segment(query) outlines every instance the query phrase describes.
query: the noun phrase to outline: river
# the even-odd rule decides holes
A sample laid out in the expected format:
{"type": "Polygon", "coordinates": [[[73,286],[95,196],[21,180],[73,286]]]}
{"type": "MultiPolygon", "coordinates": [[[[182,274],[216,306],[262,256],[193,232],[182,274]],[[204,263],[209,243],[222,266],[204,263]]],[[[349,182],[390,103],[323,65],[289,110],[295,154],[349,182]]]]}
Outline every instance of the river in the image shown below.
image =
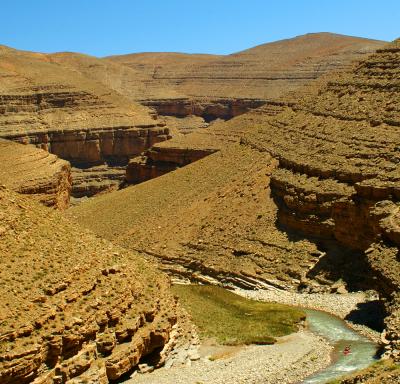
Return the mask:
{"type": "Polygon", "coordinates": [[[307,326],[313,332],[318,334],[328,340],[334,347],[332,364],[323,370],[312,375],[302,381],[302,384],[322,384],[338,378],[346,374],[365,368],[375,361],[375,357],[377,345],[365,337],[348,327],[344,321],[336,317],[324,312],[313,310],[305,309],[307,316],[307,326]],[[351,345],[351,352],[348,356],[343,354],[343,350],[346,345],[351,345]]]}

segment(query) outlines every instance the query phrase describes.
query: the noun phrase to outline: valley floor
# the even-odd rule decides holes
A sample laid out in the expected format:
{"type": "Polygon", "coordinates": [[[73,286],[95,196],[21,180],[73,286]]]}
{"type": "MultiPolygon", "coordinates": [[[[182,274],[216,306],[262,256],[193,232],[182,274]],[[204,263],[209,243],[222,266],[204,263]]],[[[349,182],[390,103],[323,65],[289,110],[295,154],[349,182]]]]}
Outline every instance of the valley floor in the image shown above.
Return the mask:
{"type": "MultiPolygon", "coordinates": [[[[300,332],[280,338],[277,344],[260,346],[253,345],[244,347],[235,354],[212,361],[206,356],[183,367],[162,368],[148,374],[135,374],[127,383],[161,384],[183,383],[187,384],[232,383],[296,383],[308,376],[328,366],[331,362],[332,346],[323,338],[307,330],[301,330],[300,332]]],[[[242,290],[236,290],[237,293],[252,299],[276,302],[320,310],[333,314],[343,319],[358,308],[360,304],[366,302],[367,298],[364,293],[334,294],[302,294],[278,290],[258,290],[254,291],[242,290]]],[[[378,332],[373,331],[368,327],[350,324],[354,328],[361,333],[376,341],[379,336],[378,332]]]]}
{"type": "Polygon", "coordinates": [[[151,373],[142,375],[138,374],[126,382],[130,384],[138,383],[155,384],[205,384],[211,383],[215,384],[264,383],[296,383],[303,378],[329,365],[331,347],[324,339],[308,331],[300,331],[300,332],[281,338],[279,342],[273,345],[253,346],[244,347],[240,352],[230,357],[213,361],[204,358],[185,367],[162,368],[151,373]]]}

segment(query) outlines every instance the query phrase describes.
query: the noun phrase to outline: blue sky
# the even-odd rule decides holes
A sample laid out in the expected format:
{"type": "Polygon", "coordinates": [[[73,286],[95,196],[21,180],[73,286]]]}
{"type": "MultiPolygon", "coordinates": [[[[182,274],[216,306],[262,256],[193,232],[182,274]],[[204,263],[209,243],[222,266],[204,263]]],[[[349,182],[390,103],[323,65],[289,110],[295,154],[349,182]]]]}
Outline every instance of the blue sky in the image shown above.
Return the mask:
{"type": "Polygon", "coordinates": [[[325,31],[384,40],[392,40],[400,36],[400,0],[213,0],[190,1],[186,0],[2,0],[0,6],[1,17],[0,28],[0,43],[15,48],[42,52],[75,51],[98,56],[136,52],[153,51],[164,51],[225,54],[239,51],[260,44],[307,33],[325,31]]]}

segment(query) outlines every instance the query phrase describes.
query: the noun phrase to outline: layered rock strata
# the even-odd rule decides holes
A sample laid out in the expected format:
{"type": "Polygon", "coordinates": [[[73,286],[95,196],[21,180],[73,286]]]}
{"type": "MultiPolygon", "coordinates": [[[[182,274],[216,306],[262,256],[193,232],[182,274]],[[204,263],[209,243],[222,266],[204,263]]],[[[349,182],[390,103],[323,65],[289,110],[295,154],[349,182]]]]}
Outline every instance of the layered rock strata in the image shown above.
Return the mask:
{"type": "Polygon", "coordinates": [[[219,119],[227,120],[247,112],[251,109],[257,108],[265,104],[267,100],[253,99],[223,99],[221,98],[213,100],[202,100],[198,99],[194,100],[189,98],[181,98],[177,99],[166,99],[143,101],[141,104],[154,108],[158,114],[168,116],[182,117],[194,115],[201,117],[207,122],[219,119]]]}
{"type": "Polygon", "coordinates": [[[39,201],[48,206],[53,206],[61,210],[66,209],[69,205],[71,186],[71,168],[68,162],[60,159],[56,156],[30,145],[23,145],[10,141],[0,139],[0,183],[17,192],[31,195],[39,201]]]}
{"type": "MultiPolygon", "coordinates": [[[[183,131],[179,124],[172,139],[167,141],[156,144],[139,156],[135,158],[131,159],[127,167],[126,181],[133,184],[137,184],[165,174],[172,171],[201,159],[224,148],[224,147],[233,143],[239,143],[244,131],[236,126],[225,125],[223,120],[219,119],[203,128],[199,128],[187,134],[181,134],[183,131]]],[[[269,108],[265,113],[274,114],[269,108]]],[[[274,106],[273,108],[282,108],[282,106],[274,106]]],[[[246,119],[246,115],[244,115],[243,119],[246,119]]]]}
{"type": "Polygon", "coordinates": [[[382,46],[384,42],[327,33],[319,33],[301,36],[262,45],[226,56],[216,55],[169,53],[143,53],[109,57],[101,60],[85,55],[73,53],[59,53],[46,56],[50,61],[69,68],[92,80],[99,82],[131,100],[152,107],[161,115],[184,116],[198,115],[208,121],[218,118],[229,119],[268,102],[274,102],[290,91],[295,91],[326,73],[347,68],[351,62],[364,56],[382,46]]]}
{"type": "Polygon", "coordinates": [[[309,88],[304,99],[276,115],[256,110],[214,126],[216,135],[207,133],[208,129],[185,136],[181,141],[205,147],[212,141],[218,152],[164,176],[99,199],[73,211],[75,218],[101,235],[161,260],[163,267],[171,273],[197,280],[242,284],[249,287],[259,284],[317,290],[327,288],[342,277],[352,289],[373,288],[379,291],[387,310],[385,342],[388,353],[397,359],[399,347],[398,292],[400,288],[398,250],[398,169],[399,117],[398,94],[399,42],[395,42],[354,67],[351,71],[332,77],[315,90],[309,88]],[[115,217],[115,210],[125,213],[115,217]],[[102,212],[101,219],[95,212],[102,212]]]}
{"type": "Polygon", "coordinates": [[[113,85],[117,91],[156,105],[168,114],[174,111],[181,113],[195,106],[197,100],[201,111],[202,100],[207,99],[227,105],[226,103],[246,103],[246,100],[271,100],[298,88],[328,72],[348,68],[349,64],[382,46],[383,42],[327,33],[319,33],[305,35],[262,45],[229,55],[195,55],[176,53],[143,53],[108,57],[105,61],[124,66],[146,78],[147,93],[134,93],[132,83],[128,86],[118,81],[113,85]],[[175,105],[168,103],[167,99],[180,99],[178,109],[175,105]],[[188,98],[196,102],[192,103],[184,100],[188,98]]]}
{"type": "MultiPolygon", "coordinates": [[[[51,56],[3,48],[0,55],[0,137],[28,144],[33,144],[71,162],[76,167],[87,169],[99,165],[126,165],[130,158],[139,154],[156,143],[170,138],[169,131],[163,122],[156,120],[156,116],[150,109],[134,103],[101,84],[86,77],[51,60],[51,56]]],[[[106,171],[101,177],[104,183],[99,185],[99,190],[104,189],[108,182],[107,177],[110,171],[106,171]]],[[[78,185],[75,189],[80,193],[85,188],[78,185]]],[[[95,173],[99,178],[99,169],[95,173]]]]}
{"type": "Polygon", "coordinates": [[[286,229],[325,241],[333,241],[355,252],[361,252],[376,279],[373,284],[388,301],[387,335],[395,358],[400,358],[400,340],[398,311],[393,309],[398,307],[397,293],[400,289],[400,265],[398,257],[400,242],[400,224],[399,220],[400,188],[399,157],[400,127],[399,82],[400,42],[396,41],[355,66],[353,70],[331,78],[316,92],[274,118],[260,123],[257,134],[253,134],[249,142],[255,149],[265,150],[279,160],[279,169],[274,172],[271,179],[271,190],[279,208],[278,220],[286,229]]]}
{"type": "Polygon", "coordinates": [[[0,382],[6,384],[41,383],[76,383],[81,382],[106,383],[132,371],[142,358],[154,352],[154,358],[168,341],[172,328],[179,318],[175,301],[168,291],[169,284],[166,278],[149,263],[133,253],[112,244],[76,227],[55,212],[40,206],[31,200],[0,187],[0,253],[2,257],[2,267],[0,273],[0,382]]]}

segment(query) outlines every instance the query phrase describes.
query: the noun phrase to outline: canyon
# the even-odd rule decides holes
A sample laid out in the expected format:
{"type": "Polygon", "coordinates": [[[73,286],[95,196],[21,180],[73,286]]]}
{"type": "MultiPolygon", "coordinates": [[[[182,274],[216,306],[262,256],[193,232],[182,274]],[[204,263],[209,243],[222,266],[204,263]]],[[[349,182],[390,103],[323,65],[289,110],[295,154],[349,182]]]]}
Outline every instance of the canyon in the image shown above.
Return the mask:
{"type": "Polygon", "coordinates": [[[349,291],[376,291],[383,312],[380,329],[383,358],[400,362],[400,261],[399,116],[400,40],[388,43],[320,32],[272,43],[227,56],[148,53],[98,58],[70,52],[47,54],[20,51],[0,45],[0,252],[3,266],[0,271],[0,382],[5,384],[30,383],[107,383],[125,379],[150,357],[159,368],[175,346],[194,339],[191,321],[170,290],[171,280],[252,289],[266,289],[291,292],[338,294],[349,291]]]}
{"type": "Polygon", "coordinates": [[[216,152],[187,166],[146,182],[109,195],[100,197],[70,211],[72,218],[100,235],[159,261],[162,269],[170,274],[188,278],[192,281],[233,284],[245,287],[270,286],[307,291],[329,291],[341,278],[349,290],[375,288],[379,293],[386,310],[385,329],[382,337],[388,356],[399,360],[399,306],[400,274],[398,256],[398,144],[400,140],[398,129],[398,78],[399,42],[395,41],[346,71],[327,76],[306,89],[299,100],[275,116],[260,108],[227,121],[164,143],[157,144],[155,148],[179,146],[187,152],[191,147],[199,151],[208,149],[211,141],[216,152]]]}
{"type": "Polygon", "coordinates": [[[30,52],[19,51],[4,46],[0,50],[0,138],[27,144],[32,144],[72,163],[72,196],[90,195],[118,186],[125,179],[125,173],[119,168],[126,165],[130,157],[139,154],[159,141],[167,140],[170,136],[168,130],[163,122],[157,120],[153,112],[147,108],[129,100],[96,82],[51,61],[47,55],[30,52]]]}

